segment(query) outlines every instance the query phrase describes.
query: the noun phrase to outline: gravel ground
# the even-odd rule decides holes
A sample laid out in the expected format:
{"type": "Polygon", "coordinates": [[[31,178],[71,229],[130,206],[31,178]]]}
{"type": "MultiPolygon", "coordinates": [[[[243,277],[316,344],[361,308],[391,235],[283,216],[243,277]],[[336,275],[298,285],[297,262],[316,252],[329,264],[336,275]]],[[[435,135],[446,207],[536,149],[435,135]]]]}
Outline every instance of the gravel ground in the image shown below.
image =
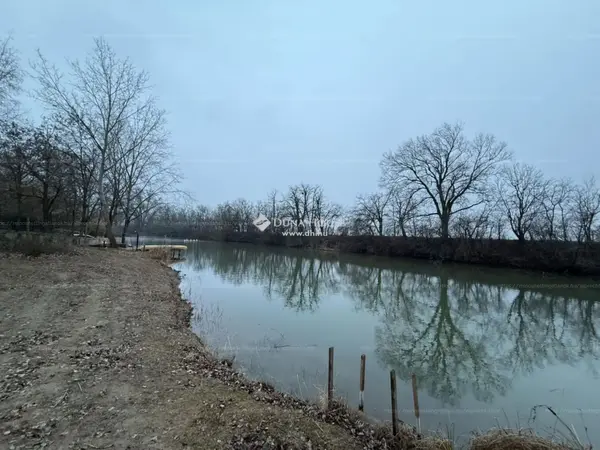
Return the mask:
{"type": "Polygon", "coordinates": [[[139,253],[104,249],[79,249],[68,255],[48,255],[35,258],[0,254],[0,449],[50,448],[55,449],[270,449],[285,448],[306,449],[413,448],[417,437],[407,428],[393,441],[388,429],[370,426],[357,414],[340,405],[328,413],[316,406],[277,392],[267,385],[246,380],[226,364],[214,359],[189,328],[190,306],[180,298],[177,274],[161,263],[139,253]]]}

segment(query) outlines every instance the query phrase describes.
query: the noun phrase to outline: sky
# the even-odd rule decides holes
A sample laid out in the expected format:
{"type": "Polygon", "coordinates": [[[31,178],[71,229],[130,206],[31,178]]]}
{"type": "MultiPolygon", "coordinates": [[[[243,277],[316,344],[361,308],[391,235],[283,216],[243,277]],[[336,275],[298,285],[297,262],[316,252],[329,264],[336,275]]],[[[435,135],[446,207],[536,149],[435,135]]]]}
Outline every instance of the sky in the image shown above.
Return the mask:
{"type": "MultiPolygon", "coordinates": [[[[182,186],[197,202],[211,206],[241,197],[253,201],[265,199],[268,192],[302,182],[321,185],[328,199],[349,206],[358,194],[377,191],[382,155],[411,138],[430,132],[445,122],[464,122],[467,136],[485,131],[506,142],[518,161],[537,165],[547,176],[581,178],[600,173],[600,2],[594,0],[416,1],[390,0],[365,1],[263,0],[227,1],[1,0],[0,33],[10,34],[25,67],[38,50],[61,68],[67,58],[83,58],[93,47],[93,37],[102,35],[115,51],[149,73],[155,94],[168,113],[173,151],[183,173],[182,186]]],[[[22,103],[34,118],[44,113],[40,105],[25,97],[22,103]]],[[[35,87],[29,79],[24,88],[35,87]]]]}

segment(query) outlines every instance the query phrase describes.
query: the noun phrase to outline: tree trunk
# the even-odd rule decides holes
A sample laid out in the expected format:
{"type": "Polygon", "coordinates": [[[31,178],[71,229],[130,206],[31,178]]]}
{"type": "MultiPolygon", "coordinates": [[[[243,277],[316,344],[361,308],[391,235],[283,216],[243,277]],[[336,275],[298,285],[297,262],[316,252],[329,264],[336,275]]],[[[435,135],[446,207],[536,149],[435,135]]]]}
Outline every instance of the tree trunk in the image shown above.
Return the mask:
{"type": "Polygon", "coordinates": [[[95,233],[96,237],[100,237],[98,236],[99,232],[99,229],[101,221],[101,217],[99,214],[96,226],[95,233]]]}
{"type": "Polygon", "coordinates": [[[89,219],[88,216],[89,209],[88,198],[88,190],[85,185],[82,190],[81,216],[80,225],[80,233],[84,233],[84,226],[87,232],[87,223],[89,219]]]}
{"type": "Polygon", "coordinates": [[[440,218],[441,224],[441,237],[444,239],[448,239],[449,235],[449,222],[450,216],[447,214],[442,214],[440,218]]]}
{"type": "Polygon", "coordinates": [[[126,218],[124,222],[124,223],[121,236],[121,244],[125,244],[126,234],[128,229],[130,225],[130,219],[128,218],[126,218]]]}
{"type": "Polygon", "coordinates": [[[100,203],[99,221],[104,218],[106,235],[110,243],[110,247],[114,248],[118,247],[115,237],[112,230],[112,226],[111,222],[108,218],[108,210],[106,207],[105,195],[104,190],[104,185],[103,181],[104,177],[105,161],[104,163],[104,159],[101,163],[98,180],[99,186],[98,190],[100,203]]]}
{"type": "Polygon", "coordinates": [[[76,214],[76,210],[75,205],[72,209],[71,214],[71,235],[73,235],[75,231],[76,214]]]}
{"type": "Polygon", "coordinates": [[[112,248],[118,248],[117,242],[112,230],[112,224],[108,221],[107,220],[106,227],[106,235],[109,240],[111,249],[112,248]]]}
{"type": "Polygon", "coordinates": [[[80,229],[80,233],[84,233],[84,228],[85,228],[87,232],[87,225],[88,219],[87,214],[88,216],[88,206],[85,200],[83,201],[81,212],[80,229]]]}
{"type": "Polygon", "coordinates": [[[23,197],[22,188],[21,184],[19,184],[16,189],[15,196],[16,194],[17,210],[17,216],[20,218],[18,219],[20,222],[22,216],[23,208],[23,197]]]}

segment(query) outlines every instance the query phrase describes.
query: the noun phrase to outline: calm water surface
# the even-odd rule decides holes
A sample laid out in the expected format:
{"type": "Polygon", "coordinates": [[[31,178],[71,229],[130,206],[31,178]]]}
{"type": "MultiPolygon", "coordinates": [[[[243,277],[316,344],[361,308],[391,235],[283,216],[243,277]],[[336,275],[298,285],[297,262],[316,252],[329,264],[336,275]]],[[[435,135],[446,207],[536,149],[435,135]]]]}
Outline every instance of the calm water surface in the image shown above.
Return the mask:
{"type": "Polygon", "coordinates": [[[360,354],[366,354],[365,412],[376,419],[390,420],[389,369],[395,369],[398,380],[398,404],[401,419],[415,425],[412,408],[411,373],[418,375],[422,429],[450,431],[457,441],[466,439],[472,430],[503,426],[531,426],[540,431],[551,431],[557,423],[548,411],[541,409],[533,419],[530,412],[535,405],[551,405],[565,422],[574,425],[582,441],[587,441],[585,427],[594,446],[600,445],[600,390],[598,373],[600,312],[599,291],[592,285],[564,285],[581,281],[466,266],[442,266],[414,261],[354,256],[333,257],[296,250],[207,242],[188,243],[187,261],[175,265],[183,273],[182,291],[197,309],[192,327],[221,357],[235,356],[235,365],[249,376],[269,382],[280,389],[307,398],[319,398],[327,384],[328,347],[335,347],[335,393],[357,406],[358,398],[360,354]]]}

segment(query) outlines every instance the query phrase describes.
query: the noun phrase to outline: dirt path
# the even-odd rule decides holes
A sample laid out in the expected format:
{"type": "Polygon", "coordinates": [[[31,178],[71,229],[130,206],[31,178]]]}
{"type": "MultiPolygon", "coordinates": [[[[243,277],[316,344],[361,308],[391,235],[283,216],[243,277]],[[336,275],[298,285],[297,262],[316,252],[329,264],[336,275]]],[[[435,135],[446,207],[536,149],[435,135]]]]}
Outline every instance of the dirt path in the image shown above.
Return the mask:
{"type": "Polygon", "coordinates": [[[102,249],[86,249],[70,256],[45,256],[33,259],[0,254],[0,449],[44,448],[61,449],[308,448],[378,448],[373,431],[343,415],[324,415],[321,411],[242,379],[230,369],[211,358],[186,325],[190,307],[179,298],[177,277],[174,272],[157,262],[137,253],[102,249]]]}

